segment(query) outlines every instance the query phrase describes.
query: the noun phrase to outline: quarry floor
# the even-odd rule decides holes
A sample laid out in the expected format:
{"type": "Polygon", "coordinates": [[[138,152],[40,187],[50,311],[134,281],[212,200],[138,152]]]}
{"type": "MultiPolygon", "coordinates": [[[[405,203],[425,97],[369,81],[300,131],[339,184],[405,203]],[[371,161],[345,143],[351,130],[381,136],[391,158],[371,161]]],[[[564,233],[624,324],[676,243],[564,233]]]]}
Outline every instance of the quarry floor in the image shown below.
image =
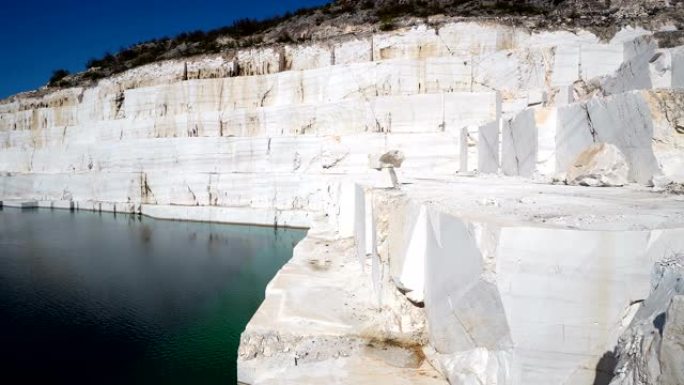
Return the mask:
{"type": "Polygon", "coordinates": [[[464,219],[485,219],[504,224],[532,224],[536,226],[564,228],[583,230],[598,230],[619,231],[675,228],[684,226],[684,195],[668,194],[655,191],[651,188],[635,184],[621,187],[594,187],[557,185],[514,178],[508,178],[479,176],[475,177],[455,177],[451,180],[423,180],[407,181],[401,188],[414,201],[427,203],[436,208],[464,219]]]}

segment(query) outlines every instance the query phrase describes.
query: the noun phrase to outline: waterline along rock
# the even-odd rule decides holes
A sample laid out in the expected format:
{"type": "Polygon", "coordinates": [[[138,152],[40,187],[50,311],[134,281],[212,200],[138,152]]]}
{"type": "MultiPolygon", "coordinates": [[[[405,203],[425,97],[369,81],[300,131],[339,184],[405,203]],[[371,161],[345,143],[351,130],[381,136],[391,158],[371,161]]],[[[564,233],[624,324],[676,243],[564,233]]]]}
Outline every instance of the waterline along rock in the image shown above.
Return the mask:
{"type": "MultiPolygon", "coordinates": [[[[266,298],[242,335],[238,365],[240,381],[249,384],[442,384],[463,385],[608,384],[614,375],[613,384],[681,383],[682,300],[650,279],[652,267],[667,257],[684,254],[684,199],[678,194],[684,181],[684,44],[675,25],[620,28],[609,37],[584,29],[552,30],[490,20],[444,18],[438,24],[420,20],[395,30],[247,48],[232,56],[217,54],[153,63],[100,80],[94,85],[18,95],[0,102],[0,201],[35,202],[36,206],[134,213],[162,218],[310,228],[308,235],[295,249],[293,256],[266,288],[266,298]],[[667,322],[651,328],[663,313],[667,322]]],[[[676,286],[664,272],[659,277],[676,286]]]]}

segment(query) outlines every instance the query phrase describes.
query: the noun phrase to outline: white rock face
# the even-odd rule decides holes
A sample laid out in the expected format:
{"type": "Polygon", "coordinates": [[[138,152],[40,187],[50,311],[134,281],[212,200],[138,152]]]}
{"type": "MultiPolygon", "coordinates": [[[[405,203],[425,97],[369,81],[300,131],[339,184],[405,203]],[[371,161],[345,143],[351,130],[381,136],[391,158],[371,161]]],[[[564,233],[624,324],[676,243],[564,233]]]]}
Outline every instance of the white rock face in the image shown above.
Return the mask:
{"type": "Polygon", "coordinates": [[[403,221],[404,227],[389,227],[389,271],[402,272],[398,279],[412,284],[406,290],[424,290],[426,315],[432,353],[438,367],[452,383],[533,384],[556,383],[593,384],[597,374],[597,366],[606,351],[610,351],[634,314],[628,312],[632,303],[648,294],[650,266],[662,257],[663,251],[676,252],[684,249],[682,229],[662,230],[625,230],[633,227],[624,220],[631,215],[624,209],[617,209],[623,219],[609,231],[602,230],[611,219],[596,211],[585,211],[589,207],[601,206],[596,195],[587,198],[587,208],[567,206],[567,214],[553,211],[569,197],[553,196],[569,186],[540,192],[549,202],[514,206],[510,202],[521,200],[515,194],[508,196],[508,185],[494,185],[490,192],[501,208],[494,207],[490,214],[474,206],[488,190],[474,183],[472,192],[461,186],[465,181],[460,181],[458,186],[437,188],[426,194],[414,189],[408,192],[410,197],[430,200],[418,209],[413,201],[404,206],[406,211],[393,212],[391,220],[403,221]],[[588,217],[573,219],[574,229],[550,224],[553,217],[569,219],[574,213],[586,212],[588,217]],[[529,223],[521,223],[522,206],[532,210],[529,223]],[[447,198],[455,195],[460,196],[458,205],[447,198]],[[504,214],[506,206],[512,214],[504,214]]]}
{"type": "Polygon", "coordinates": [[[623,186],[628,183],[628,174],[629,170],[625,158],[622,153],[616,146],[604,143],[600,143],[591,146],[580,154],[569,169],[567,173],[567,183],[573,185],[609,187],[618,187],[623,186]]]}
{"type": "Polygon", "coordinates": [[[533,110],[528,109],[521,113],[511,121],[505,122],[502,128],[502,158],[501,160],[502,170],[505,175],[513,176],[518,175],[527,177],[531,177],[535,171],[538,151],[538,130],[535,122],[533,110]]]}
{"type": "Polygon", "coordinates": [[[576,183],[677,185],[684,182],[684,48],[660,46],[649,30],[626,28],[607,43],[588,31],[534,31],[487,22],[449,22],[307,44],[246,49],[231,57],[217,56],[150,64],[101,81],[94,87],[61,90],[41,95],[21,95],[0,103],[0,201],[37,202],[37,206],[135,213],[154,217],[310,228],[309,236],[297,247],[294,257],[269,284],[265,301],[244,332],[238,365],[240,380],[252,384],[292,383],[521,384],[592,384],[600,357],[613,347],[627,320],[630,303],[646,296],[648,268],[669,247],[679,250],[684,215],[679,198],[624,189],[597,192],[592,188],[541,184],[564,172],[581,156],[594,179],[569,175],[576,183]],[[369,167],[391,150],[404,155],[400,169],[392,162],[402,189],[393,189],[386,176],[369,167]],[[601,142],[601,150],[587,156],[601,142]]]}
{"type": "Polygon", "coordinates": [[[495,121],[479,127],[478,130],[477,157],[478,156],[477,170],[483,173],[496,173],[500,167],[499,144],[499,135],[500,121],[495,121]]]}
{"type": "Polygon", "coordinates": [[[682,271],[682,258],[676,256],[657,264],[654,272],[651,293],[640,305],[627,331],[620,337],[620,341],[615,353],[618,358],[616,377],[609,383],[613,385],[681,384],[684,380],[684,368],[681,364],[681,359],[684,352],[684,287],[682,271]]]}

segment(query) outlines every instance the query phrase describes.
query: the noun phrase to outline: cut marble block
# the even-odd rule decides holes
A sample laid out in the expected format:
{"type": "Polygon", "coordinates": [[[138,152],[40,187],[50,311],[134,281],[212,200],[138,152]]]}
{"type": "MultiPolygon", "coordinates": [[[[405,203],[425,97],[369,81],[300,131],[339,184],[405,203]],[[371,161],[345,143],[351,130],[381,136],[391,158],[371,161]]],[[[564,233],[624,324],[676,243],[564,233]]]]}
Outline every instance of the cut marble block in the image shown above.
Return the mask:
{"type": "Polygon", "coordinates": [[[500,118],[502,106],[501,95],[497,92],[475,92],[473,93],[450,93],[444,94],[444,131],[456,133],[463,127],[470,125],[474,125],[478,126],[500,118]]]}
{"type": "Polygon", "coordinates": [[[639,48],[638,53],[623,63],[615,73],[600,80],[601,88],[605,94],[616,94],[636,90],[653,88],[653,80],[651,76],[651,61],[657,53],[654,45],[647,45],[640,49],[639,48]]]}
{"type": "Polygon", "coordinates": [[[555,97],[555,105],[559,107],[568,105],[574,102],[574,88],[571,86],[558,86],[558,92],[555,97]]]}
{"type": "Polygon", "coordinates": [[[575,104],[559,108],[557,114],[557,123],[555,141],[555,151],[556,164],[555,169],[561,172],[568,169],[579,154],[594,143],[595,139],[594,137],[595,133],[590,125],[589,116],[586,107],[580,104],[575,104]]]}
{"type": "Polygon", "coordinates": [[[531,106],[544,105],[547,101],[547,97],[545,89],[529,89],[527,97],[527,106],[531,106]]]}
{"type": "Polygon", "coordinates": [[[543,108],[539,107],[534,109],[535,117],[535,123],[538,133],[538,147],[536,171],[549,176],[554,175],[560,170],[556,170],[556,141],[558,122],[557,108],[543,108]]]}
{"type": "MultiPolygon", "coordinates": [[[[376,62],[361,62],[257,76],[244,76],[221,79],[202,79],[126,90],[120,98],[118,118],[134,119],[161,118],[187,114],[191,115],[217,111],[223,115],[242,109],[254,109],[262,107],[292,107],[303,104],[315,105],[365,97],[410,95],[422,93],[456,92],[473,91],[472,71],[458,58],[444,57],[418,60],[395,59],[376,62]]],[[[46,118],[39,116],[37,120],[46,120],[49,125],[74,125],[88,122],[92,117],[80,122],[76,112],[80,110],[75,106],[68,106],[71,116],[65,112],[51,114],[54,109],[46,109],[46,118]],[[52,121],[52,115],[61,119],[52,121]]],[[[497,86],[515,92],[519,91],[520,85],[501,82],[497,86]]],[[[498,68],[480,67],[483,76],[490,77],[498,68]]],[[[531,64],[512,61],[511,66],[526,68],[531,64]]],[[[479,86],[474,91],[484,91],[488,89],[479,86]]],[[[507,81],[516,76],[506,76],[507,81]]],[[[525,69],[528,73],[536,71],[525,69]]]]}
{"type": "Polygon", "coordinates": [[[372,71],[374,77],[370,79],[377,95],[387,96],[392,95],[398,96],[403,95],[408,95],[420,93],[422,89],[422,82],[424,78],[424,67],[423,62],[410,59],[395,59],[393,60],[382,60],[378,62],[374,61],[372,65],[372,69],[366,69],[372,71]]]}
{"type": "Polygon", "coordinates": [[[509,30],[505,28],[489,28],[479,23],[466,22],[462,24],[451,24],[440,27],[437,36],[444,46],[445,50],[451,55],[465,57],[475,54],[487,55],[498,50],[503,50],[512,49],[515,44],[513,36],[514,31],[509,30]]]}
{"type": "Polygon", "coordinates": [[[425,259],[425,306],[429,327],[431,344],[437,352],[437,357],[451,383],[511,383],[509,369],[511,362],[511,355],[507,353],[512,348],[512,344],[504,310],[496,285],[486,279],[484,275],[484,259],[473,237],[472,230],[467,227],[466,223],[454,217],[437,213],[431,213],[425,259]],[[464,355],[468,356],[479,351],[493,352],[482,357],[477,356],[479,363],[487,369],[480,372],[472,369],[472,359],[463,359],[464,355]],[[456,256],[452,250],[460,250],[456,256]]]}
{"type": "Polygon", "coordinates": [[[472,75],[473,75],[473,63],[468,61],[458,61],[451,57],[438,57],[425,60],[425,92],[431,93],[441,91],[447,92],[451,90],[469,90],[474,87],[472,75]]]}
{"type": "Polygon", "coordinates": [[[365,39],[356,38],[345,41],[339,42],[333,45],[334,63],[336,65],[357,63],[364,62],[368,62],[372,60],[372,46],[371,39],[365,39]]]}
{"type": "Polygon", "coordinates": [[[448,48],[444,43],[440,41],[435,29],[427,26],[418,26],[408,30],[395,33],[382,33],[373,35],[373,60],[383,60],[395,58],[425,58],[435,56],[442,56],[443,52],[447,52],[448,48]]]}
{"type": "Polygon", "coordinates": [[[502,150],[501,167],[504,174],[511,176],[521,176],[528,177],[532,176],[536,169],[536,165],[538,148],[538,132],[535,120],[534,110],[528,109],[519,114],[512,120],[504,122],[502,128],[502,150]]]}
{"type": "Polygon", "coordinates": [[[509,331],[495,285],[483,279],[485,270],[483,257],[472,232],[465,223],[457,218],[442,213],[430,211],[426,214],[429,218],[425,255],[425,302],[432,346],[441,354],[449,354],[478,347],[484,347],[491,350],[510,349],[509,331]],[[456,256],[452,250],[460,250],[456,256]]]}
{"type": "Polygon", "coordinates": [[[561,200],[569,204],[576,193],[571,187],[548,187],[541,196],[549,202],[508,207],[521,196],[529,197],[529,190],[525,189],[508,196],[507,187],[496,184],[491,191],[475,181],[471,192],[463,183],[440,191],[415,188],[409,191],[406,203],[397,207],[390,220],[399,222],[389,228],[389,262],[392,276],[402,290],[423,289],[430,343],[439,368],[452,383],[485,383],[530,385],[554,383],[593,384],[597,365],[606,351],[610,352],[634,313],[628,311],[635,300],[643,298],[649,291],[651,265],[665,254],[684,252],[683,228],[634,230],[634,224],[643,222],[644,208],[653,203],[647,194],[640,199],[628,199],[629,205],[603,206],[616,197],[587,196],[587,207],[601,207],[602,213],[568,208],[576,214],[557,213],[561,200]],[[572,229],[547,222],[552,215],[592,217],[594,222],[578,220],[579,228],[572,229]],[[470,201],[479,202],[483,194],[492,194],[502,205],[486,214],[478,204],[469,211],[470,201]],[[596,220],[606,214],[603,210],[623,218],[623,222],[596,220]],[[520,218],[520,212],[530,210],[532,221],[520,218]],[[452,200],[453,195],[459,195],[459,203],[452,200]],[[422,282],[416,272],[424,274],[422,282]],[[424,263],[423,269],[415,265],[424,263]]]}
{"type": "Polygon", "coordinates": [[[403,209],[399,208],[391,215],[391,224],[395,230],[389,232],[390,254],[389,268],[391,277],[396,286],[403,290],[412,294],[412,298],[418,302],[422,302],[424,298],[425,274],[425,255],[428,227],[428,221],[426,207],[415,204],[408,204],[403,209]]]}
{"type": "Polygon", "coordinates": [[[328,66],[332,64],[333,53],[331,48],[325,45],[313,44],[309,44],[305,45],[299,45],[293,46],[289,45],[285,47],[285,52],[286,60],[289,65],[289,70],[297,71],[328,66]]]}
{"type": "Polygon", "coordinates": [[[611,74],[617,70],[623,62],[624,58],[624,45],[621,43],[617,44],[584,44],[580,46],[580,74],[582,79],[587,81],[600,76],[611,74]]]}
{"type": "Polygon", "coordinates": [[[555,58],[551,81],[551,85],[555,87],[572,85],[580,76],[579,72],[580,54],[580,50],[579,46],[573,45],[561,45],[555,48],[555,58]]]}
{"type": "Polygon", "coordinates": [[[469,150],[468,148],[469,138],[468,127],[462,127],[458,134],[460,147],[459,150],[460,159],[459,157],[460,166],[459,170],[462,174],[468,171],[468,155],[469,150]]]}
{"type": "Polygon", "coordinates": [[[684,94],[680,91],[657,91],[645,95],[650,106],[659,106],[658,110],[652,108],[654,133],[653,142],[653,151],[663,174],[667,178],[678,183],[684,183],[684,156],[682,156],[681,148],[684,143],[684,135],[682,135],[684,124],[684,109],[681,107],[684,101],[684,94]]]}
{"type": "Polygon", "coordinates": [[[8,200],[61,200],[70,199],[77,201],[124,202],[141,202],[141,183],[142,179],[140,173],[128,173],[52,174],[16,174],[0,177],[0,195],[8,200]]]}
{"type": "Polygon", "coordinates": [[[39,207],[39,203],[38,201],[16,200],[6,200],[2,202],[2,207],[16,208],[25,209],[37,208],[39,207]]]}
{"type": "Polygon", "coordinates": [[[447,133],[440,132],[420,134],[416,133],[400,134],[363,134],[354,136],[350,135],[341,138],[329,137],[323,144],[322,153],[330,158],[323,164],[324,172],[335,173],[357,173],[361,170],[368,170],[368,158],[370,154],[383,154],[389,151],[398,150],[404,154],[406,159],[398,173],[406,176],[451,175],[459,169],[459,138],[447,133]],[[431,151],[424,151],[427,147],[431,151]]]}
{"type": "Polygon", "coordinates": [[[587,105],[588,113],[591,119],[591,126],[596,134],[596,141],[614,144],[623,152],[630,168],[630,180],[643,184],[648,183],[654,175],[660,171],[652,149],[653,131],[653,120],[650,107],[640,92],[629,92],[604,99],[594,98],[587,105]]]}
{"type": "Polygon", "coordinates": [[[73,210],[80,210],[100,212],[135,214],[141,214],[141,206],[126,202],[97,201],[89,200],[84,201],[74,201],[73,206],[73,210]]]}
{"type": "Polygon", "coordinates": [[[671,69],[672,88],[676,89],[680,89],[684,88],[684,48],[680,47],[670,49],[672,63],[671,64],[672,68],[671,69]]]}
{"type": "Polygon", "coordinates": [[[366,242],[367,233],[366,224],[367,226],[366,203],[366,194],[363,186],[356,184],[354,188],[354,237],[356,257],[362,270],[364,270],[367,256],[367,240],[366,242]]]}
{"type": "Polygon", "coordinates": [[[240,207],[232,207],[161,205],[142,205],[141,213],[147,216],[160,219],[165,219],[189,221],[196,221],[218,223],[243,224],[253,225],[298,228],[310,228],[312,223],[312,213],[302,210],[279,210],[264,208],[240,207]]]}
{"type": "Polygon", "coordinates": [[[388,306],[378,307],[373,291],[373,287],[356,262],[355,248],[350,239],[341,240],[326,233],[311,233],[295,247],[292,259],[280,270],[266,288],[265,299],[243,332],[238,353],[238,377],[241,382],[252,384],[304,384],[337,383],[371,384],[382,383],[390,379],[392,383],[411,385],[443,385],[447,383],[443,376],[430,365],[414,341],[418,331],[412,323],[415,310],[407,308],[403,313],[388,306]],[[400,331],[395,324],[400,318],[404,327],[400,331]]]}
{"type": "Polygon", "coordinates": [[[255,49],[239,50],[234,60],[240,73],[246,75],[260,75],[278,72],[278,71],[282,70],[280,67],[282,53],[278,49],[269,47],[265,49],[255,49]]]}
{"type": "Polygon", "coordinates": [[[658,43],[653,37],[651,33],[645,30],[630,30],[630,28],[626,28],[617,33],[613,40],[611,40],[611,44],[622,42],[624,47],[624,55],[623,60],[628,61],[637,56],[645,52],[648,52],[658,48],[658,43]]]}
{"type": "Polygon", "coordinates": [[[382,132],[401,133],[414,132],[436,132],[441,131],[444,124],[444,97],[439,94],[427,95],[420,95],[396,97],[388,97],[378,98],[373,105],[372,110],[375,117],[382,128],[382,132]]]}
{"type": "Polygon", "coordinates": [[[19,174],[0,178],[0,195],[7,199],[63,200],[67,196],[76,201],[115,202],[129,202],[133,204],[188,205],[199,205],[264,208],[279,210],[309,210],[313,212],[324,212],[327,206],[326,200],[329,196],[327,177],[323,176],[312,177],[277,174],[266,175],[259,173],[230,173],[226,174],[187,172],[169,173],[161,170],[152,172],[63,174],[19,174]]]}
{"type": "Polygon", "coordinates": [[[542,52],[535,49],[531,49],[521,56],[516,52],[512,54],[506,51],[500,51],[487,55],[475,56],[472,60],[474,84],[489,89],[498,90],[507,94],[517,94],[526,99],[529,89],[541,88],[545,86],[544,81],[545,66],[542,52]]]}
{"type": "Polygon", "coordinates": [[[74,201],[68,200],[58,200],[56,201],[41,201],[37,203],[40,208],[61,209],[70,210],[74,210],[76,205],[74,201]]]}
{"type": "MultiPolygon", "coordinates": [[[[516,365],[520,366],[521,384],[569,382],[574,384],[591,383],[595,375],[596,364],[603,354],[614,347],[624,322],[622,318],[625,311],[636,298],[642,298],[648,290],[650,280],[648,273],[653,262],[662,257],[655,252],[656,246],[650,242],[651,232],[589,232],[562,230],[520,228],[516,229],[502,229],[498,249],[499,288],[509,321],[513,341],[518,352],[516,365]]],[[[680,234],[682,230],[671,230],[680,234]]]]}
{"type": "Polygon", "coordinates": [[[480,125],[469,125],[465,128],[466,132],[465,142],[462,142],[462,146],[464,143],[466,146],[464,153],[466,157],[466,171],[471,173],[478,170],[478,151],[479,129],[480,125]]]}
{"type": "Polygon", "coordinates": [[[595,97],[584,103],[575,104],[559,108],[556,131],[556,159],[558,171],[566,170],[580,153],[594,143],[602,142],[615,145],[626,157],[630,169],[629,180],[641,184],[647,184],[653,176],[663,173],[667,176],[678,178],[681,172],[677,170],[682,161],[681,153],[676,150],[681,142],[677,127],[682,125],[681,106],[682,93],[674,91],[632,91],[606,97],[595,97]]]}
{"type": "Polygon", "coordinates": [[[501,121],[494,121],[482,126],[478,127],[478,141],[477,145],[478,163],[477,169],[481,173],[497,173],[499,169],[499,134],[501,121]]]}
{"type": "Polygon", "coordinates": [[[389,290],[396,288],[392,285],[385,285],[388,283],[387,264],[383,262],[379,253],[378,244],[378,220],[377,209],[375,205],[373,191],[369,191],[366,195],[365,210],[366,217],[365,221],[366,233],[366,252],[369,257],[371,267],[369,276],[375,302],[378,307],[383,307],[383,296],[386,286],[390,286],[389,290]]]}

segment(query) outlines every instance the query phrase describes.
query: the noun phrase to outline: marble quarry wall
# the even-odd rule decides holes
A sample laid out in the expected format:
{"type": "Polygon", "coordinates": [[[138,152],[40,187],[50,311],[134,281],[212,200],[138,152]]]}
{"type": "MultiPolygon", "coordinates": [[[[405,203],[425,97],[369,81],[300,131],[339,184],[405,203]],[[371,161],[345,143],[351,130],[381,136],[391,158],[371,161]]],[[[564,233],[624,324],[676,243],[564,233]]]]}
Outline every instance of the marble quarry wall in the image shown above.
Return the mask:
{"type": "Polygon", "coordinates": [[[435,27],[421,26],[407,30],[308,44],[244,50],[231,57],[210,57],[148,65],[99,82],[96,87],[60,90],[43,96],[20,95],[0,105],[0,192],[4,199],[91,202],[124,211],[141,211],[144,205],[177,205],[251,208],[268,211],[326,213],[323,203],[341,175],[374,175],[367,167],[367,155],[397,148],[407,154],[402,173],[407,176],[442,177],[461,171],[551,177],[561,173],[581,150],[595,141],[609,141],[627,152],[633,181],[646,184],[657,173],[681,178],[681,167],[668,161],[681,140],[676,133],[679,121],[667,112],[681,100],[677,91],[662,93],[653,89],[679,87],[678,48],[659,49],[647,30],[624,29],[607,43],[588,32],[533,32],[495,24],[453,23],[435,27]],[[578,83],[600,84],[601,93],[578,96],[578,83]]]}
{"type": "MultiPolygon", "coordinates": [[[[601,164],[577,165],[592,148],[610,148],[626,163],[625,184],[648,186],[684,182],[684,47],[661,47],[651,31],[629,28],[606,41],[587,31],[534,31],[487,22],[457,22],[294,45],[251,48],[232,54],[150,64],[100,81],[92,87],[19,95],[0,102],[0,200],[36,200],[40,206],[136,213],[162,218],[311,228],[308,236],[267,288],[265,301],[242,335],[238,377],[246,383],[383,383],[388,377],[407,384],[593,384],[601,357],[613,348],[636,310],[633,302],[648,295],[650,267],[667,251],[684,249],[684,214],[671,202],[661,209],[646,204],[626,217],[589,226],[592,220],[554,212],[583,194],[582,187],[565,186],[550,212],[533,212],[528,220],[502,220],[504,205],[482,183],[503,178],[527,193],[507,202],[521,218],[537,202],[529,197],[540,185],[564,181],[570,168],[613,167],[601,164]],[[415,195],[406,197],[391,189],[386,170],[371,169],[379,154],[400,150],[406,161],[395,171],[415,195]],[[477,200],[468,210],[450,210],[435,204],[435,196],[460,203],[464,190],[433,193],[455,182],[473,186],[477,200]]],[[[610,193],[595,198],[615,212],[634,209],[607,199],[610,193]]]]}

